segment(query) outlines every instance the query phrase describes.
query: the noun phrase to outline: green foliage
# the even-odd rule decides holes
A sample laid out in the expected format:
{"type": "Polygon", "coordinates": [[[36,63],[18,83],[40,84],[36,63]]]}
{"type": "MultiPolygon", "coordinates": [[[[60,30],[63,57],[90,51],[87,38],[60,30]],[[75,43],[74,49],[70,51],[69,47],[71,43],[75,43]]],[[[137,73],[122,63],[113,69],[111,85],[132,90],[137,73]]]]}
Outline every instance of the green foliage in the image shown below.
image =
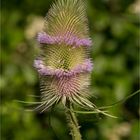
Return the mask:
{"type": "MultiPolygon", "coordinates": [[[[1,140],[52,140],[70,140],[69,132],[64,117],[64,113],[60,107],[48,112],[41,114],[37,112],[26,112],[27,106],[13,100],[21,100],[34,102],[39,100],[38,99],[29,95],[40,95],[39,89],[38,76],[33,67],[33,60],[37,51],[36,33],[42,30],[43,25],[41,24],[45,21],[42,20],[51,4],[52,0],[44,0],[40,1],[26,0],[22,1],[16,0],[5,0],[2,2],[1,15],[1,47],[1,64],[2,64],[0,81],[1,97],[1,129],[2,131],[1,140]]],[[[92,102],[98,106],[104,106],[109,105],[121,99],[139,89],[139,72],[138,74],[139,67],[138,63],[139,43],[139,23],[137,11],[137,4],[136,0],[88,0],[87,12],[90,26],[90,33],[94,43],[90,53],[94,63],[94,68],[91,79],[91,92],[96,98],[92,98],[92,102]]],[[[139,106],[138,101],[138,94],[133,97],[124,103],[109,109],[110,113],[118,117],[118,119],[116,119],[105,117],[99,114],[93,115],[94,114],[84,115],[82,114],[78,115],[79,122],[81,126],[81,130],[84,140],[113,140],[117,139],[122,140],[139,140],[138,129],[139,106]]]]}

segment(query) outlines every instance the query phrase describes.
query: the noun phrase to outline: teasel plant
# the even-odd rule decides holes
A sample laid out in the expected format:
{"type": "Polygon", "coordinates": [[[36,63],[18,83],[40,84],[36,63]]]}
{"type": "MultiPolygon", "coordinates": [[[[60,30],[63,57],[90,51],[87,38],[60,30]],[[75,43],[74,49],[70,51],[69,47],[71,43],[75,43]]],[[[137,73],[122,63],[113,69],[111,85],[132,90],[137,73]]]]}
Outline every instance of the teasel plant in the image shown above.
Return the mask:
{"type": "Polygon", "coordinates": [[[92,95],[90,92],[90,76],[93,69],[93,65],[92,61],[89,57],[90,50],[93,44],[91,39],[89,35],[88,20],[86,14],[86,2],[83,0],[56,0],[52,5],[45,19],[44,27],[41,32],[37,36],[37,41],[39,42],[40,52],[39,56],[34,60],[34,66],[38,73],[40,82],[41,101],[37,103],[39,105],[32,110],[43,112],[47,111],[53,107],[58,104],[62,104],[65,110],[66,117],[72,138],[74,140],[82,140],[82,137],[80,133],[78,121],[76,117],[76,113],[89,114],[96,113],[105,115],[110,117],[117,118],[114,116],[109,114],[105,109],[109,107],[103,107],[99,108],[89,100],[92,95]],[[79,107],[82,110],[75,110],[75,106],[79,107]]]}
{"type": "Polygon", "coordinates": [[[90,49],[92,46],[92,41],[89,35],[88,20],[86,14],[86,4],[84,0],[57,0],[52,6],[47,15],[45,21],[44,27],[42,31],[38,33],[37,40],[40,44],[40,52],[39,56],[35,59],[34,63],[34,67],[35,67],[39,74],[40,82],[41,100],[40,104],[35,109],[41,112],[45,112],[53,106],[59,103],[62,103],[64,107],[67,120],[71,135],[73,140],[81,140],[82,138],[79,129],[78,121],[75,114],[77,111],[74,110],[74,106],[78,106],[84,109],[90,113],[100,113],[111,117],[115,117],[97,108],[89,99],[91,95],[90,92],[90,76],[93,69],[93,63],[89,57],[90,49]]]}

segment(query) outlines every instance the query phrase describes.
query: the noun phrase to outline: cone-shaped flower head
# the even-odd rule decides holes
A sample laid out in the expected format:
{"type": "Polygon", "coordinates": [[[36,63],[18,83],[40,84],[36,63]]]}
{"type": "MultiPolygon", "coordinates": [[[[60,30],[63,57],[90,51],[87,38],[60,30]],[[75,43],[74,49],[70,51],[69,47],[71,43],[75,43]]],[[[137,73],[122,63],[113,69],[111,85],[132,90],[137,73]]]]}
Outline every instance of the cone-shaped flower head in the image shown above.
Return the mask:
{"type": "Polygon", "coordinates": [[[47,15],[43,31],[38,34],[38,41],[41,45],[40,50],[41,48],[41,53],[39,57],[35,60],[34,65],[37,70],[38,70],[40,77],[42,101],[40,106],[37,108],[41,108],[43,112],[44,111],[61,100],[64,105],[68,101],[86,108],[89,107],[93,107],[92,103],[87,99],[89,95],[90,73],[92,70],[92,63],[88,56],[89,47],[93,44],[89,36],[86,14],[85,9],[85,3],[81,0],[57,0],[57,2],[53,4],[47,15]]]}

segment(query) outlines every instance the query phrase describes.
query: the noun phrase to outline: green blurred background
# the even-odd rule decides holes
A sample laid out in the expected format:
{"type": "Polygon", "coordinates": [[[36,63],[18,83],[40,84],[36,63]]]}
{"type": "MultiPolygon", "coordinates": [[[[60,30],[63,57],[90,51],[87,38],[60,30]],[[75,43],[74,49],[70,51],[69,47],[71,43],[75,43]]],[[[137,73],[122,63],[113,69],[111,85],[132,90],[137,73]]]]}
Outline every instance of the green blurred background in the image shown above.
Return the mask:
{"type": "MultiPolygon", "coordinates": [[[[33,0],[3,0],[1,10],[1,54],[1,65],[2,65],[0,78],[1,102],[1,140],[70,140],[69,131],[67,127],[64,112],[58,108],[53,111],[41,114],[37,112],[26,112],[27,106],[21,103],[14,101],[16,100],[35,101],[38,100],[29,95],[40,95],[39,86],[38,75],[33,66],[33,61],[36,55],[38,45],[36,39],[37,32],[42,30],[43,26],[44,18],[53,0],[41,0],[37,1],[33,0]]],[[[94,44],[91,50],[91,54],[94,64],[94,69],[92,73],[91,88],[91,92],[97,98],[90,99],[98,106],[106,106],[124,98],[135,91],[139,89],[139,67],[138,62],[139,56],[139,24],[138,13],[140,10],[140,2],[133,0],[88,0],[87,13],[88,14],[90,31],[94,44]]],[[[81,132],[83,136],[83,140],[136,140],[140,139],[139,134],[139,125],[138,123],[140,111],[139,106],[139,95],[137,94],[122,104],[120,104],[109,109],[110,113],[119,117],[115,119],[97,115],[78,115],[79,122],[81,126],[81,132]]]]}

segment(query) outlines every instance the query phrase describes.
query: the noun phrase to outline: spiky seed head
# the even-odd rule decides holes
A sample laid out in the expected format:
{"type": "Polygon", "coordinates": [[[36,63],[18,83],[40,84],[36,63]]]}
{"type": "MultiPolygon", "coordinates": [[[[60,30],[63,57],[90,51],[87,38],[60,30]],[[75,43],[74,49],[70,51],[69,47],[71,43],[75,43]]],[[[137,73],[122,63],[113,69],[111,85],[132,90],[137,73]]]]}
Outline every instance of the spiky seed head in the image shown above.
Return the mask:
{"type": "Polygon", "coordinates": [[[85,8],[85,2],[82,0],[57,0],[57,2],[53,4],[51,9],[49,11],[46,17],[46,20],[44,30],[46,32],[50,35],[53,36],[69,36],[73,35],[77,37],[78,38],[89,38],[88,28],[87,24],[87,20],[85,8]]]}
{"type": "Polygon", "coordinates": [[[89,94],[90,74],[93,66],[91,61],[88,57],[89,50],[86,46],[91,46],[92,43],[88,32],[87,19],[85,9],[85,3],[81,0],[57,0],[57,2],[53,4],[47,15],[43,32],[38,34],[38,40],[41,45],[41,53],[39,57],[34,61],[34,65],[38,72],[40,76],[41,90],[41,97],[42,101],[41,105],[36,108],[44,111],[60,101],[65,105],[67,101],[71,102],[85,108],[91,108],[95,106],[88,100],[89,94]]]}

